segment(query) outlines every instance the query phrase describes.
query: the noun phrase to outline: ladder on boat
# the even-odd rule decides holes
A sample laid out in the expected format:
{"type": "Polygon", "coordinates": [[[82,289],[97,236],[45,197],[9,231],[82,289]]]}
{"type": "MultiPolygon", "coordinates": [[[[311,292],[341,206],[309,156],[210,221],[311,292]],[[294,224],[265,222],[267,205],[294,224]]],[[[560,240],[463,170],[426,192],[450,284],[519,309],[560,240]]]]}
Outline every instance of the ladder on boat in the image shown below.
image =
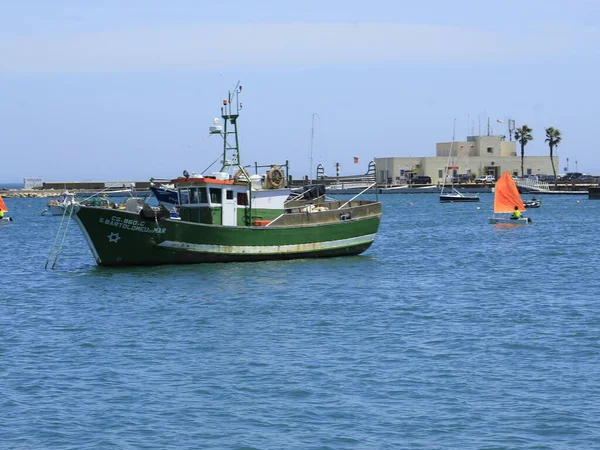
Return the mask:
{"type": "Polygon", "coordinates": [[[54,256],[54,260],[50,269],[54,270],[63,247],[66,237],[69,225],[74,211],[76,206],[71,204],[70,207],[65,208],[57,231],[55,236],[50,250],[45,264],[45,270],[47,270],[52,256],[54,256]],[[62,231],[62,237],[59,246],[55,249],[58,239],[58,238],[62,231]]]}

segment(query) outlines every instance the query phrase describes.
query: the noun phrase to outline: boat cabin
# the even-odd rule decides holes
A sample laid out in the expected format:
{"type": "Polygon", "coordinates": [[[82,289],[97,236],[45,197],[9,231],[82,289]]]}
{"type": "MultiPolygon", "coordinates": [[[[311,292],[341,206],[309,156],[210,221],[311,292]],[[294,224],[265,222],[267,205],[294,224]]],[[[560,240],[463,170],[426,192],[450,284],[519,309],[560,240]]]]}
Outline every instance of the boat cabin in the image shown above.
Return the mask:
{"type": "Polygon", "coordinates": [[[284,204],[290,193],[290,189],[275,189],[262,181],[262,177],[256,175],[250,176],[250,182],[244,177],[230,177],[228,173],[222,172],[215,172],[212,176],[195,178],[185,177],[171,180],[178,192],[180,208],[179,214],[182,220],[192,222],[217,225],[234,226],[265,226],[284,212],[284,204]]]}
{"type": "Polygon", "coordinates": [[[54,203],[56,204],[63,205],[67,205],[71,204],[75,202],[75,194],[71,193],[67,191],[64,191],[58,198],[58,200],[54,203]]]}

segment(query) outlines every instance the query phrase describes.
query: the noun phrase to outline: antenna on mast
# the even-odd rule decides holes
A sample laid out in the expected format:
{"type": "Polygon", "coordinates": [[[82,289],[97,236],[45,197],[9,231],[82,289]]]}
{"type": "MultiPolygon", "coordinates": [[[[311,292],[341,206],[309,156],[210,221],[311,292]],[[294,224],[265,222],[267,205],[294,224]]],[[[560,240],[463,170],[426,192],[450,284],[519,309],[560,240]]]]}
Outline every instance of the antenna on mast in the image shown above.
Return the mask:
{"type": "Polygon", "coordinates": [[[234,89],[228,92],[228,98],[222,101],[221,112],[221,116],[223,120],[223,126],[219,125],[216,119],[213,121],[213,125],[210,129],[211,134],[220,134],[223,138],[223,156],[221,172],[225,171],[226,167],[238,167],[248,177],[247,173],[241,165],[239,150],[239,140],[237,126],[237,121],[242,105],[239,101],[239,95],[242,90],[239,80],[234,89]],[[228,143],[228,137],[231,133],[234,137],[234,142],[228,143]],[[230,124],[233,130],[228,130],[230,124]]]}
{"type": "Polygon", "coordinates": [[[509,119],[508,122],[509,136],[509,140],[512,141],[513,134],[515,130],[515,120],[513,119],[509,119]]]}
{"type": "Polygon", "coordinates": [[[470,119],[470,114],[467,114],[467,136],[469,135],[469,131],[470,119]]]}

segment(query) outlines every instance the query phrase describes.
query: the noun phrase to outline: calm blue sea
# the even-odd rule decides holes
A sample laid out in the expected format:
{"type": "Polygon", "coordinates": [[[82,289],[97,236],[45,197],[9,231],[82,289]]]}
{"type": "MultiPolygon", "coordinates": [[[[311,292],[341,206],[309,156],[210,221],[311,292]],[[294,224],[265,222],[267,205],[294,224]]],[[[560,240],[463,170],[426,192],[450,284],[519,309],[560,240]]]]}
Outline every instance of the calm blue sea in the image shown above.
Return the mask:
{"type": "Polygon", "coordinates": [[[22,189],[23,187],[23,183],[10,183],[0,182],[0,189],[6,188],[7,189],[22,189]]]}
{"type": "Polygon", "coordinates": [[[4,199],[15,221],[0,229],[2,289],[0,304],[0,449],[587,449],[600,448],[600,294],[598,221],[600,202],[572,196],[546,196],[541,209],[528,211],[534,225],[514,229],[496,228],[488,223],[493,197],[484,193],[480,204],[440,204],[436,195],[403,195],[381,196],[385,215],[375,244],[362,256],[322,260],[113,269],[97,267],[76,225],[72,223],[55,271],[43,268],[61,218],[41,216],[46,199],[4,199]]]}

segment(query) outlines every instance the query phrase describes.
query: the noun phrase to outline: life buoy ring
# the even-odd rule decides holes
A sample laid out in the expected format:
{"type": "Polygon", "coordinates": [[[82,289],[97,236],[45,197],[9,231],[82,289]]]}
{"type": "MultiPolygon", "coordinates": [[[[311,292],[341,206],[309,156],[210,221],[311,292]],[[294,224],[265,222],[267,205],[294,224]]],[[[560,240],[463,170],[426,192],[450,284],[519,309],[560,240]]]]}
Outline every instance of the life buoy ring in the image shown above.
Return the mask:
{"type": "Polygon", "coordinates": [[[269,184],[269,187],[276,189],[282,187],[284,180],[284,175],[282,170],[276,167],[272,167],[266,174],[266,178],[269,184]]]}
{"type": "Polygon", "coordinates": [[[50,200],[49,204],[54,205],[57,203],[56,200],[50,200]]]}

